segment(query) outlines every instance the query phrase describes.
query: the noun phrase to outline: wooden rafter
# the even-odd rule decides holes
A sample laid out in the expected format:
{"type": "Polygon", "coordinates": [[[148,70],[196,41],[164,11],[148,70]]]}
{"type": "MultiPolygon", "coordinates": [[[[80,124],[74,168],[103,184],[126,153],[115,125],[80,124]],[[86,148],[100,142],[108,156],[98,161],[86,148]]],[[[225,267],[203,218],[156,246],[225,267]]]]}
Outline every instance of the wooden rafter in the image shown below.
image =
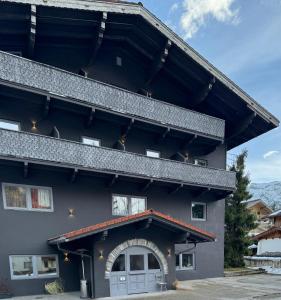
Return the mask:
{"type": "Polygon", "coordinates": [[[152,179],[150,179],[150,180],[143,185],[142,184],[141,190],[142,192],[147,191],[152,184],[153,184],[154,180],[152,179]]]}
{"type": "Polygon", "coordinates": [[[28,162],[24,162],[23,177],[26,178],[28,177],[29,170],[29,166],[28,162]]]}
{"type": "Polygon", "coordinates": [[[86,127],[89,127],[93,125],[95,114],[96,111],[95,108],[91,108],[86,122],[86,127]]]}
{"type": "Polygon", "coordinates": [[[166,138],[169,134],[170,132],[170,128],[166,128],[164,132],[159,136],[156,138],[155,143],[156,144],[161,144],[166,138]]]}
{"type": "Polygon", "coordinates": [[[109,182],[108,181],[107,187],[112,187],[117,181],[119,177],[119,176],[120,175],[117,174],[113,175],[109,182]]]}
{"type": "Polygon", "coordinates": [[[191,105],[193,107],[199,106],[201,104],[205,101],[212,90],[214,85],[216,81],[216,78],[214,77],[212,77],[209,83],[203,87],[203,89],[198,92],[194,98],[191,105]]]}
{"type": "Polygon", "coordinates": [[[30,27],[28,43],[27,54],[29,58],[32,58],[34,56],[34,52],[36,35],[36,5],[31,5],[30,10],[30,27]]]}
{"type": "Polygon", "coordinates": [[[75,168],[75,170],[74,168],[70,177],[70,182],[73,183],[76,181],[78,175],[78,171],[79,172],[77,168],[75,168]]]}
{"type": "Polygon", "coordinates": [[[181,184],[177,186],[169,192],[170,195],[173,194],[177,193],[178,191],[184,187],[184,186],[185,185],[181,184]]]}
{"type": "Polygon", "coordinates": [[[135,121],[134,119],[131,119],[127,125],[122,128],[122,137],[123,135],[127,137],[133,126],[135,121]]]}
{"type": "Polygon", "coordinates": [[[46,96],[46,99],[44,109],[44,117],[47,117],[49,114],[50,110],[50,106],[51,100],[50,96],[46,96]]]}

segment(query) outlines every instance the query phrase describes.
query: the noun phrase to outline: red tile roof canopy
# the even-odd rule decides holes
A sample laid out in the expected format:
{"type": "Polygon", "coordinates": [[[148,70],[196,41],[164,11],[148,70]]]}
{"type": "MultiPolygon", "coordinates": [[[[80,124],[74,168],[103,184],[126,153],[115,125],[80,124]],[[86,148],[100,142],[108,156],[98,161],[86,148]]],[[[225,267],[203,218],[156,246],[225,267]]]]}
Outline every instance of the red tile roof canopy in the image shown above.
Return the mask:
{"type": "Polygon", "coordinates": [[[215,235],[192,225],[176,219],[157,211],[151,210],[147,210],[147,211],[140,213],[128,216],[121,217],[114,219],[101,223],[86,227],[70,232],[66,233],[54,238],[49,239],[48,242],[49,244],[53,244],[69,242],[73,240],[79,239],[102,232],[102,231],[111,229],[123,226],[150,218],[159,222],[165,223],[171,227],[177,228],[182,231],[192,234],[199,242],[209,242],[215,240],[215,235]]]}

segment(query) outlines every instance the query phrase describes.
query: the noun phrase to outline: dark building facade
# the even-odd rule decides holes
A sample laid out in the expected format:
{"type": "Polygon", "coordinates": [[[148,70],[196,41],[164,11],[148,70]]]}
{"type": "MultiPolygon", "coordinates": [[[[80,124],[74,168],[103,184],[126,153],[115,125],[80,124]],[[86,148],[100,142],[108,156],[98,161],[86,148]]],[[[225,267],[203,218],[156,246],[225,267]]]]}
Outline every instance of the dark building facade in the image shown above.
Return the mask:
{"type": "Polygon", "coordinates": [[[181,280],[223,276],[224,254],[224,198],[234,191],[236,180],[235,174],[226,169],[226,155],[227,151],[278,126],[278,120],[204,59],[140,4],[115,1],[18,0],[10,1],[0,0],[0,182],[1,186],[0,223],[1,232],[0,261],[0,281],[7,283],[14,295],[43,294],[46,284],[60,278],[66,291],[78,291],[81,277],[87,281],[91,298],[152,292],[166,287],[171,288],[176,279],[181,280]]]}

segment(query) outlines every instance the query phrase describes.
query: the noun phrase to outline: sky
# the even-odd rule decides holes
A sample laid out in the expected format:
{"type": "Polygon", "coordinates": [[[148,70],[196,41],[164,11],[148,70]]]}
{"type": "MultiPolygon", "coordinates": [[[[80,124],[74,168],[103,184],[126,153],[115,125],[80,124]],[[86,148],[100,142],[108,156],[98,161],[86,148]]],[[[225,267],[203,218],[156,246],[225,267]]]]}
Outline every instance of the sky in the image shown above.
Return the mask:
{"type": "MultiPolygon", "coordinates": [[[[263,106],[281,120],[281,0],[157,0],[142,0],[143,5],[178,34],[192,47],[237,84],[263,106]]],[[[277,128],[230,151],[227,158],[229,163],[244,149],[248,149],[247,170],[252,182],[261,183],[276,181],[281,181],[281,129],[277,128]]]]}

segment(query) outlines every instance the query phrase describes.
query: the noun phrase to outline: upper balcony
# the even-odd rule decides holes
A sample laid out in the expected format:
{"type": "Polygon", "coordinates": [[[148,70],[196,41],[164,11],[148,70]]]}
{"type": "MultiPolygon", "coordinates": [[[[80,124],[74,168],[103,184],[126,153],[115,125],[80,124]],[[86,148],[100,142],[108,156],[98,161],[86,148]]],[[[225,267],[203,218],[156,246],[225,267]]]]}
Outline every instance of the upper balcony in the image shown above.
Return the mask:
{"type": "Polygon", "coordinates": [[[221,193],[230,192],[235,189],[236,177],[235,173],[220,169],[209,168],[165,159],[153,158],[138,154],[101,147],[89,146],[76,142],[49,137],[31,133],[13,131],[2,129],[0,131],[0,159],[10,160],[36,164],[44,164],[79,170],[117,175],[121,176],[139,178],[151,181],[156,181],[174,183],[181,187],[186,186],[203,188],[207,190],[213,189],[221,193]]]}
{"type": "Polygon", "coordinates": [[[77,104],[134,119],[147,123],[203,137],[221,142],[224,142],[225,124],[224,120],[206,115],[147,97],[119,88],[90,79],[46,65],[29,60],[0,51],[0,84],[42,95],[56,99],[77,104]]]}

